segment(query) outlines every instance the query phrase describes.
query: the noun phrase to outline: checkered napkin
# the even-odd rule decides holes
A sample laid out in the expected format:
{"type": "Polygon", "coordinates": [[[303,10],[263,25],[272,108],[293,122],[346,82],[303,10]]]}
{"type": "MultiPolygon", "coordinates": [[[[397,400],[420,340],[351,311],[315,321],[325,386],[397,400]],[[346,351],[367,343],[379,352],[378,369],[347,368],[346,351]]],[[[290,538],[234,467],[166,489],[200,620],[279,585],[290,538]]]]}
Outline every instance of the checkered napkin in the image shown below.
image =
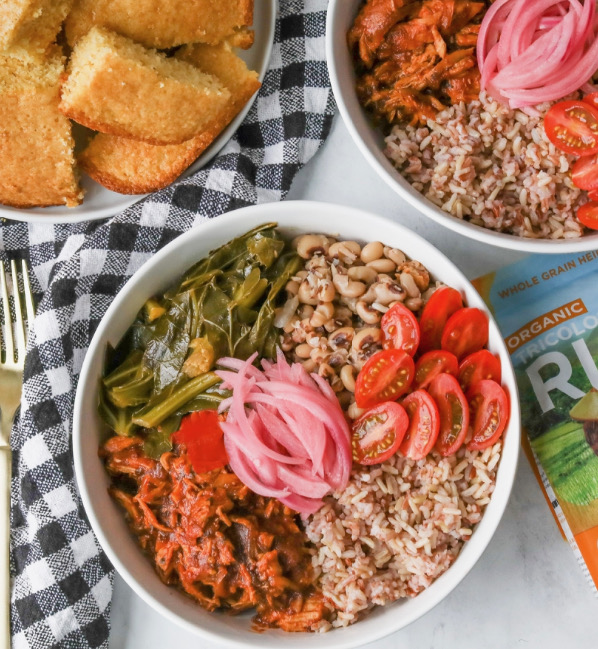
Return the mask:
{"type": "Polygon", "coordinates": [[[108,646],[113,569],[99,547],[84,514],[74,481],[70,437],[76,383],[83,359],[95,329],[117,292],[134,272],[159,249],[186,230],[208,218],[243,206],[284,199],[295,173],[315,154],[330,130],[334,106],[326,68],[324,43],[326,0],[281,0],[272,61],[259,96],[236,136],[207,168],[167,189],[149,197],[109,221],[72,225],[31,225],[4,221],[0,226],[0,260],[17,257],[29,258],[36,291],[41,298],[27,353],[21,414],[12,432],[13,464],[11,525],[12,621],[13,649],[61,647],[77,649],[108,646]]]}

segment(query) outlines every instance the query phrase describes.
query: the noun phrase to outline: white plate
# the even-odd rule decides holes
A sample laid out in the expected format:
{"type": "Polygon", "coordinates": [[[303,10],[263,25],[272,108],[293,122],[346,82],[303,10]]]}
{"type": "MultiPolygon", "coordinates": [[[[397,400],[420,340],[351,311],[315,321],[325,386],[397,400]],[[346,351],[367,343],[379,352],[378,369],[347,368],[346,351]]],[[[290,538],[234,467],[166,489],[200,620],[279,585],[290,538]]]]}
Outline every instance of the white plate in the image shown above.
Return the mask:
{"type": "MultiPolygon", "coordinates": [[[[430,610],[453,590],[479,559],[496,530],[508,501],[515,475],[520,445],[520,416],[516,382],[507,350],[496,324],[479,295],[458,268],[439,251],[421,237],[394,222],[360,210],[323,203],[298,201],[261,205],[237,210],[200,224],[162,249],[138,270],[115,298],[99,325],[86,355],[78,382],[73,421],[73,450],[76,478],[86,512],[100,544],[119,573],[137,594],[165,617],[202,637],[205,643],[218,642],[234,648],[277,649],[284,647],[291,649],[347,649],[367,644],[402,628],[430,610]],[[500,357],[503,371],[503,383],[510,396],[512,412],[507,430],[494,493],[481,521],[453,565],[427,589],[416,597],[378,608],[355,625],[325,634],[286,633],[274,630],[259,634],[251,631],[251,615],[234,616],[206,611],[184,594],[163,584],[129,532],[122,510],[112,500],[107,492],[110,481],[97,452],[105,428],[97,413],[97,392],[107,343],[115,345],[128,329],[147,298],[164,290],[210,250],[260,224],[276,221],[284,233],[291,236],[307,232],[323,232],[361,241],[377,239],[403,250],[410,256],[424,263],[431,273],[462,292],[468,304],[484,310],[490,319],[489,349],[500,357]]],[[[478,611],[462,610],[463,622],[487,613],[482,593],[478,611]]]]}
{"type": "MultiPolygon", "coordinates": [[[[141,199],[143,195],[124,195],[113,192],[100,185],[84,174],[81,185],[87,190],[82,204],[74,208],[62,206],[43,208],[19,209],[0,205],[0,216],[8,219],[29,222],[60,223],[70,223],[101,219],[115,215],[141,199]]],[[[241,50],[237,52],[250,68],[258,72],[260,81],[262,81],[268,68],[274,41],[277,6],[277,0],[256,0],[254,14],[255,43],[249,50],[241,50]]],[[[187,176],[196,172],[206,164],[222,149],[238,128],[249,111],[257,95],[257,92],[237,116],[212,144],[181,176],[187,176]]]]}
{"type": "Polygon", "coordinates": [[[571,240],[531,239],[493,231],[457,218],[445,212],[414,189],[392,164],[383,153],[384,143],[383,134],[372,126],[370,120],[359,103],[355,89],[355,76],[353,63],[346,41],[346,35],[356,16],[362,0],[330,0],[328,9],[326,42],[327,58],[333,92],[344,122],[354,141],[372,167],[391,188],[423,214],[441,225],[469,238],[498,247],[535,253],[562,253],[592,250],[598,248],[598,233],[571,240]]]}

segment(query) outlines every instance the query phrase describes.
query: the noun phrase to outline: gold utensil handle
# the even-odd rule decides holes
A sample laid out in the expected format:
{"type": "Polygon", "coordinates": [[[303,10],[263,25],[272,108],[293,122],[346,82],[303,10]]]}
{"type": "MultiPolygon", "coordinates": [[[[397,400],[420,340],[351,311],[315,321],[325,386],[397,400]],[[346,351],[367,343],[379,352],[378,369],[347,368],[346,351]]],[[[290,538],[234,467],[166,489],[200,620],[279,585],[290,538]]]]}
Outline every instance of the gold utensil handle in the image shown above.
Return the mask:
{"type": "Polygon", "coordinates": [[[11,647],[10,630],[10,582],[9,559],[10,503],[11,457],[10,447],[0,447],[0,646],[11,647]]]}

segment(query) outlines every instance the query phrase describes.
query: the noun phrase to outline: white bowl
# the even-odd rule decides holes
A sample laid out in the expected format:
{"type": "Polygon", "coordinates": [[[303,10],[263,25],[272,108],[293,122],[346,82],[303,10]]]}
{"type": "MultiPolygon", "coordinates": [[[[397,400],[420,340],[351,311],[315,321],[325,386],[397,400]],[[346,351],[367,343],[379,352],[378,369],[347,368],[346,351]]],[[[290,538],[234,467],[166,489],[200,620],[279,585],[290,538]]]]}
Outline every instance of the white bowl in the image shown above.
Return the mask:
{"type": "MultiPolygon", "coordinates": [[[[83,204],[73,208],[62,206],[21,209],[0,205],[0,218],[28,222],[51,223],[75,223],[112,217],[142,199],[146,195],[127,195],[114,192],[97,183],[88,176],[83,174],[81,183],[86,192],[83,204]]],[[[262,0],[255,3],[254,20],[255,42],[250,49],[237,51],[238,55],[246,62],[249,68],[258,72],[259,80],[263,81],[269,65],[274,41],[277,10],[277,0],[262,0]]],[[[229,141],[242,123],[257,97],[256,92],[239,113],[206,150],[180,177],[186,177],[195,173],[208,163],[229,141]]]]}
{"type": "Polygon", "coordinates": [[[332,88],[341,116],[354,141],[367,160],[384,181],[402,197],[422,213],[436,222],[466,237],[495,246],[534,253],[565,253],[592,250],[598,247],[598,233],[571,240],[530,239],[493,231],[459,219],[445,212],[418,192],[394,167],[384,154],[384,140],[382,132],[374,128],[369,117],[359,103],[355,89],[356,80],[352,58],[347,45],[346,36],[355,18],[363,0],[330,0],[327,18],[326,53],[332,88]]]}
{"type": "MultiPolygon", "coordinates": [[[[135,592],[164,616],[209,641],[219,641],[230,647],[288,648],[345,649],[366,644],[404,627],[431,609],[452,591],[478,560],[495,532],[506,506],[514,480],[520,444],[520,416],[515,378],[506,348],[495,323],[477,292],[454,264],[430,244],[414,233],[386,219],[358,210],[329,204],[306,202],[285,202],[241,209],[200,224],[168,245],[148,261],[128,282],[116,297],[101,321],[85,358],[78,383],[73,422],[73,443],[76,477],[86,511],[97,538],[116,569],[135,592]],[[306,232],[323,232],[361,241],[377,239],[403,250],[410,256],[424,263],[433,275],[461,291],[469,304],[485,310],[490,318],[489,348],[500,357],[503,369],[503,384],[510,395],[512,410],[498,472],[495,491],[480,523],[452,567],[417,597],[379,608],[352,626],[322,634],[286,633],[274,630],[259,634],[250,631],[251,615],[235,616],[207,612],[185,595],[163,584],[129,532],[122,511],[108,495],[109,478],[98,455],[98,446],[106,430],[97,413],[97,391],[107,343],[115,345],[127,330],[147,298],[165,289],[193,264],[214,248],[260,224],[276,220],[283,232],[293,236],[306,232]]],[[[486,609],[480,599],[480,615],[486,609]]],[[[462,612],[464,616],[476,613],[470,610],[462,612]]]]}

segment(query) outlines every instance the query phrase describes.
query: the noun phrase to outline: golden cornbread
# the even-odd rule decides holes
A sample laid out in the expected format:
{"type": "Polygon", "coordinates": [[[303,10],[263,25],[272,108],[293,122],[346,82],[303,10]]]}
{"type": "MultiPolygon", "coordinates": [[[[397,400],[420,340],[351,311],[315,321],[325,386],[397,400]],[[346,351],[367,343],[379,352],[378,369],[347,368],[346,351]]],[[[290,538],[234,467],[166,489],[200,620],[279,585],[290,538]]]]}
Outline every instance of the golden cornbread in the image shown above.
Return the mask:
{"type": "Polygon", "coordinates": [[[74,144],[69,120],[58,111],[60,77],[63,72],[62,55],[55,46],[50,50],[48,60],[44,61],[24,50],[14,50],[0,54],[0,203],[16,207],[36,207],[58,205],[76,206],[82,202],[83,193],[79,187],[74,167],[74,144]]]}
{"type": "MultiPolygon", "coordinates": [[[[66,36],[71,47],[95,25],[107,27],[148,47],[165,49],[193,42],[216,43],[234,35],[239,30],[253,24],[253,0],[75,0],[75,4],[65,23],[66,36]]],[[[245,38],[240,41],[246,48],[252,44],[245,38]]]]}
{"type": "Polygon", "coordinates": [[[188,46],[178,51],[177,56],[199,67],[202,71],[214,75],[230,92],[230,100],[221,112],[200,134],[188,141],[177,145],[157,146],[107,134],[98,134],[80,156],[79,162],[84,171],[96,181],[111,190],[126,194],[142,194],[161,189],[175,180],[214,140],[238,113],[260,86],[256,72],[249,70],[244,62],[225,44],[215,46],[205,45],[188,46]]]}
{"type": "Polygon", "coordinates": [[[218,116],[230,99],[230,92],[214,77],[202,72],[189,63],[166,56],[154,50],[147,49],[129,39],[103,28],[94,27],[75,46],[68,67],[68,77],[62,89],[61,111],[76,122],[100,132],[136,139],[153,144],[176,144],[186,141],[199,133],[218,116]]]}
{"type": "Polygon", "coordinates": [[[231,35],[225,38],[222,42],[226,43],[232,47],[246,50],[252,47],[254,42],[255,34],[253,30],[246,27],[242,27],[238,29],[231,35]]]}
{"type": "Polygon", "coordinates": [[[54,42],[63,22],[72,6],[74,0],[0,0],[0,51],[13,47],[22,47],[27,49],[31,52],[36,51],[42,53],[54,42]]]}

